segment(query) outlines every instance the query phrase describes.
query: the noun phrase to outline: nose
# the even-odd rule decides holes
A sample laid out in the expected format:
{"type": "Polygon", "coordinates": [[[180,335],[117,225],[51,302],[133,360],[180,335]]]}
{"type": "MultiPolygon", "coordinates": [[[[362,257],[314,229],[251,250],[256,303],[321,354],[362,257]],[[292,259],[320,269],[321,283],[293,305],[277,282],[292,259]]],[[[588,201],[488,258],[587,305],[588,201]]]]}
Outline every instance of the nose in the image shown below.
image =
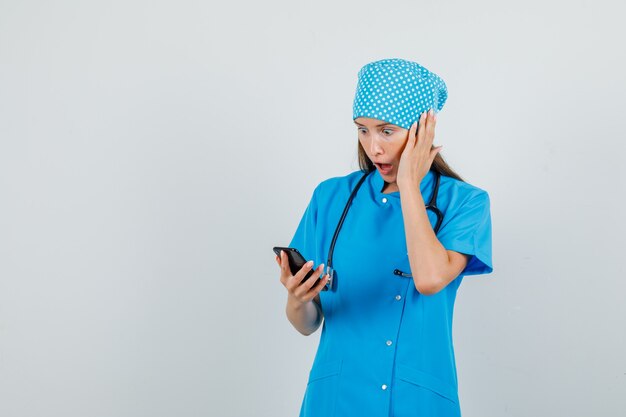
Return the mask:
{"type": "Polygon", "coordinates": [[[370,142],[370,153],[373,155],[377,155],[383,152],[383,148],[380,143],[376,135],[372,135],[372,138],[370,142]]]}

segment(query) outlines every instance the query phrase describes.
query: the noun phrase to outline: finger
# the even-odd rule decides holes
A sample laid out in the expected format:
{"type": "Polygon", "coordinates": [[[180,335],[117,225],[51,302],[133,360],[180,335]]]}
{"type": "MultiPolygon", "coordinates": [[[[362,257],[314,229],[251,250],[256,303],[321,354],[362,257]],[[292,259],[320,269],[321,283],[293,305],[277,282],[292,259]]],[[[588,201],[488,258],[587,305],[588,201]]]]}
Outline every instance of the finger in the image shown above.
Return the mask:
{"type": "MultiPolygon", "coordinates": [[[[312,300],[322,289],[326,284],[328,282],[329,276],[328,274],[324,274],[321,278],[319,278],[320,274],[317,273],[308,280],[315,284],[308,288],[304,294],[303,294],[302,298],[308,301],[312,300]]],[[[302,287],[303,287],[307,284],[303,284],[302,287]]],[[[323,272],[323,270],[319,272],[323,272]]]]}
{"type": "Polygon", "coordinates": [[[407,140],[404,147],[405,149],[407,148],[411,149],[415,146],[416,136],[417,125],[417,121],[410,126],[408,135],[407,140]]]}
{"type": "Polygon", "coordinates": [[[315,283],[319,281],[319,277],[323,272],[324,268],[324,264],[323,263],[318,266],[315,271],[307,280],[303,285],[303,286],[307,291],[312,287],[313,287],[315,283]]]}
{"type": "Polygon", "coordinates": [[[288,268],[288,262],[286,262],[286,254],[281,249],[280,254],[280,265],[281,271],[280,280],[283,285],[287,287],[288,280],[291,274],[288,268]]]}
{"type": "Polygon", "coordinates": [[[322,278],[317,280],[318,282],[310,289],[305,298],[308,301],[313,300],[322,290],[327,283],[329,278],[329,274],[325,274],[322,278]]]}
{"type": "Polygon", "coordinates": [[[421,113],[420,120],[418,127],[417,136],[417,142],[419,143],[424,135],[425,126],[427,121],[427,112],[425,111],[421,113]]]}
{"type": "Polygon", "coordinates": [[[297,273],[293,277],[293,279],[291,279],[289,284],[291,289],[297,288],[299,286],[306,275],[312,267],[313,263],[313,261],[308,261],[303,265],[297,273]]]}
{"type": "Polygon", "coordinates": [[[434,116],[435,114],[434,109],[431,108],[427,114],[427,120],[425,128],[425,137],[424,144],[427,148],[431,148],[434,138],[434,123],[435,125],[434,116]]]}
{"type": "Polygon", "coordinates": [[[314,291],[314,297],[322,290],[324,286],[328,283],[330,276],[329,274],[325,274],[322,279],[320,279],[318,283],[312,288],[312,291],[314,291]]]}
{"type": "Polygon", "coordinates": [[[411,127],[408,144],[406,145],[410,144],[412,148],[416,146],[418,141],[419,130],[420,130],[424,122],[424,112],[422,112],[422,113],[418,119],[411,127]]]}
{"type": "Polygon", "coordinates": [[[289,266],[286,253],[282,250],[281,251],[281,268],[285,274],[290,274],[289,267],[289,266]]]}
{"type": "Polygon", "coordinates": [[[288,289],[289,287],[289,283],[292,276],[292,274],[287,253],[283,250],[282,252],[281,250],[281,281],[288,289]]]}
{"type": "Polygon", "coordinates": [[[310,289],[319,279],[320,274],[323,272],[323,264],[320,264],[314,271],[309,278],[308,278],[295,289],[294,292],[298,297],[303,297],[307,296],[310,289]]]}
{"type": "Polygon", "coordinates": [[[435,122],[434,115],[434,111],[432,108],[429,112],[427,124],[426,126],[428,142],[429,141],[431,145],[434,138],[434,128],[435,122]]]}
{"type": "Polygon", "coordinates": [[[424,130],[424,126],[426,122],[426,112],[422,112],[419,119],[417,127],[417,131],[415,135],[414,142],[415,140],[415,147],[421,147],[421,143],[424,142],[422,138],[424,134],[423,132],[424,130]]]}

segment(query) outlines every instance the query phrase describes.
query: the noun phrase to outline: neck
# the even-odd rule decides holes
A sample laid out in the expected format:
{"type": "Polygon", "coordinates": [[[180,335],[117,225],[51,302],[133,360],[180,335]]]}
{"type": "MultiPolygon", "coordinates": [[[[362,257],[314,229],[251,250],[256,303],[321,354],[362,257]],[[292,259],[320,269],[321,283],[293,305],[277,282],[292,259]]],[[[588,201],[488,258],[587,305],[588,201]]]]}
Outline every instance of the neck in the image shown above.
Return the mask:
{"type": "Polygon", "coordinates": [[[396,183],[388,183],[386,181],[381,192],[384,193],[390,193],[394,192],[399,191],[399,188],[398,188],[396,183]]]}

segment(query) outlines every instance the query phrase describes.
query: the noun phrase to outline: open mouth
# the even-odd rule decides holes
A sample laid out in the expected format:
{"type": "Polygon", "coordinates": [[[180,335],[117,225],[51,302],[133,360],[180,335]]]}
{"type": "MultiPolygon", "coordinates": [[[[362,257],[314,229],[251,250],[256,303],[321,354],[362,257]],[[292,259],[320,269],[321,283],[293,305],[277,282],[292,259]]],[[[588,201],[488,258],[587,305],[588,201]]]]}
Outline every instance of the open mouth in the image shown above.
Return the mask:
{"type": "Polygon", "coordinates": [[[389,173],[394,165],[390,164],[375,163],[375,164],[380,171],[384,173],[389,173]]]}

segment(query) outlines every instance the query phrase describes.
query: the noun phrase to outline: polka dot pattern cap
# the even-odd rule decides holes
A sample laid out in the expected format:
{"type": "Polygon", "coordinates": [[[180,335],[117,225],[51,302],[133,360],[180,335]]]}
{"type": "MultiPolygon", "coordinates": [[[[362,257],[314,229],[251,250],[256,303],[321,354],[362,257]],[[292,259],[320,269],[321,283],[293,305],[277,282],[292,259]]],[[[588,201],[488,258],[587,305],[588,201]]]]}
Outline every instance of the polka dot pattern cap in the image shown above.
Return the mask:
{"type": "Polygon", "coordinates": [[[432,108],[436,112],[441,110],[447,98],[447,87],[443,80],[438,76],[417,63],[397,58],[390,58],[371,62],[362,67],[358,73],[358,81],[353,106],[353,120],[359,117],[365,117],[377,119],[409,129],[422,113],[432,108]]]}

